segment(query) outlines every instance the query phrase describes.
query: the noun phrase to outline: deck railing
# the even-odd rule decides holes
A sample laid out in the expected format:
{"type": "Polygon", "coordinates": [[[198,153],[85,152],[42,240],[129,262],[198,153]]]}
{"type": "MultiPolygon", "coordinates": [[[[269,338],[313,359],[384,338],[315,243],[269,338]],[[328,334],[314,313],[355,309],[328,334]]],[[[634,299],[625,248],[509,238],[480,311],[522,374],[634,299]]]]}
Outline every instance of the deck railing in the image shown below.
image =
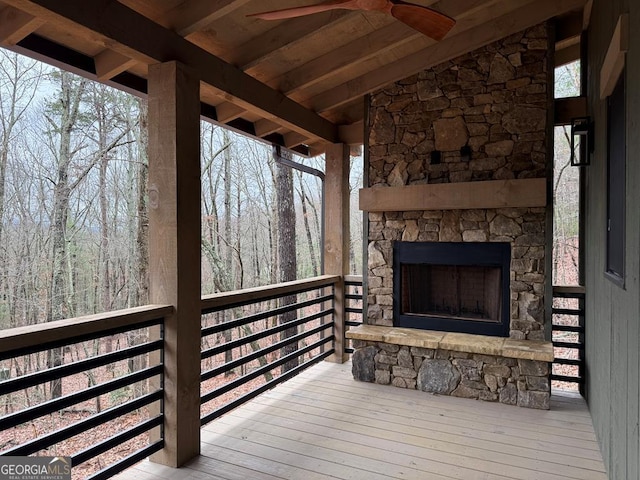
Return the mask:
{"type": "MultiPolygon", "coordinates": [[[[583,287],[577,287],[553,286],[552,336],[555,353],[551,380],[577,384],[582,394],[584,382],[584,305],[585,293],[583,287]]],[[[362,324],[362,312],[363,288],[362,277],[356,276],[346,276],[345,281],[346,293],[345,297],[348,301],[346,310],[348,318],[345,323],[347,327],[362,324]]],[[[349,347],[344,350],[353,354],[353,348],[349,347]]]]}
{"type": "MultiPolygon", "coordinates": [[[[345,295],[346,302],[345,313],[346,318],[345,323],[345,329],[356,326],[361,325],[363,321],[363,276],[345,276],[345,282],[344,280],[346,294],[345,295]]],[[[354,351],[350,341],[345,349],[346,353],[353,353],[354,351]]]]}
{"type": "Polygon", "coordinates": [[[216,294],[204,297],[202,301],[202,323],[201,424],[207,423],[334,353],[332,345],[334,338],[334,286],[341,277],[328,275],[310,279],[263,287],[216,294]]]}
{"type": "Polygon", "coordinates": [[[584,359],[585,347],[585,291],[583,286],[554,286],[553,290],[552,329],[552,336],[555,354],[553,366],[552,381],[564,382],[577,384],[580,392],[583,393],[585,363],[584,359]]]}
{"type": "Polygon", "coordinates": [[[21,456],[39,454],[70,457],[74,472],[87,461],[99,462],[99,466],[93,465],[88,478],[97,479],[109,478],[162,448],[163,399],[163,318],[172,312],[172,307],[149,306],[0,331],[0,373],[3,380],[0,384],[0,395],[3,411],[0,420],[0,434],[7,449],[2,451],[2,455],[21,456]],[[127,453],[113,462],[106,461],[99,456],[124,445],[127,453]],[[26,430],[36,432],[29,439],[26,430]],[[102,429],[113,433],[105,436],[102,429]],[[73,446],[75,441],[83,447],[73,446]],[[112,428],[104,428],[108,423],[112,428]]]}

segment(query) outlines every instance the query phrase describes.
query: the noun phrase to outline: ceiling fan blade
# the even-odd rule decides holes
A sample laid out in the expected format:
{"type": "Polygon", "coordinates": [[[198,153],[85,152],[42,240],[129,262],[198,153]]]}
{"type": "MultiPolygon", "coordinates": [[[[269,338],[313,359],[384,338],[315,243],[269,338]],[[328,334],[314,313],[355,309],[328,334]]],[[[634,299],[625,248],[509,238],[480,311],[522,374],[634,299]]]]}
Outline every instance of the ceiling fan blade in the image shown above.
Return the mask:
{"type": "Polygon", "coordinates": [[[356,10],[360,7],[357,6],[358,0],[329,0],[319,4],[308,6],[291,8],[279,10],[257,13],[246,15],[249,17],[254,17],[266,20],[277,20],[293,18],[306,15],[313,14],[336,9],[341,9],[356,10]]]}
{"type": "Polygon", "coordinates": [[[454,19],[437,11],[422,6],[396,3],[391,9],[391,15],[402,22],[425,35],[438,41],[442,40],[456,23],[454,19]]]}

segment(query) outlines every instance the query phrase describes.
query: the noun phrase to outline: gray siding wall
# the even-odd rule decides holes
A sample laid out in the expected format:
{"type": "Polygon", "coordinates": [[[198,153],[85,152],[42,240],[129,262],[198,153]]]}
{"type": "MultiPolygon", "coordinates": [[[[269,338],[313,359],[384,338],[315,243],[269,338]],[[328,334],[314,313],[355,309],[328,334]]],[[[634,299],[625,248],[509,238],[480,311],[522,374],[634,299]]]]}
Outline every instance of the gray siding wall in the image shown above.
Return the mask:
{"type": "Polygon", "coordinates": [[[610,478],[623,480],[640,479],[639,456],[639,408],[640,290],[639,286],[640,230],[640,0],[595,0],[588,35],[589,46],[588,87],[590,113],[595,122],[595,149],[591,166],[585,169],[587,190],[586,197],[586,234],[585,238],[587,309],[586,325],[587,395],[595,427],[610,478]],[[626,187],[627,191],[626,212],[626,236],[625,289],[617,286],[605,277],[606,241],[606,190],[607,170],[606,102],[599,99],[600,70],[619,15],[626,12],[630,14],[630,34],[631,46],[626,58],[627,140],[626,187]]]}

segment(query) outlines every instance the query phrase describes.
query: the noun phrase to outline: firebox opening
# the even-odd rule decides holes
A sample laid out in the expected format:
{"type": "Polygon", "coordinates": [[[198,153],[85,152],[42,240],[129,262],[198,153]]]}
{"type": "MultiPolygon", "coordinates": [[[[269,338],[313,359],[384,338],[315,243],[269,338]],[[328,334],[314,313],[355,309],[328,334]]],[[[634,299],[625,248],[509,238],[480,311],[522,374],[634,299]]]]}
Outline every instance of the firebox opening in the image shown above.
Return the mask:
{"type": "Polygon", "coordinates": [[[453,318],[462,320],[501,323],[500,290],[501,270],[497,267],[414,264],[402,264],[401,269],[402,294],[401,305],[401,313],[407,315],[421,315],[453,318]]]}
{"type": "Polygon", "coordinates": [[[394,326],[498,336],[509,336],[509,295],[511,248],[509,243],[441,242],[396,242],[394,249],[393,285],[394,289],[394,326]]]}

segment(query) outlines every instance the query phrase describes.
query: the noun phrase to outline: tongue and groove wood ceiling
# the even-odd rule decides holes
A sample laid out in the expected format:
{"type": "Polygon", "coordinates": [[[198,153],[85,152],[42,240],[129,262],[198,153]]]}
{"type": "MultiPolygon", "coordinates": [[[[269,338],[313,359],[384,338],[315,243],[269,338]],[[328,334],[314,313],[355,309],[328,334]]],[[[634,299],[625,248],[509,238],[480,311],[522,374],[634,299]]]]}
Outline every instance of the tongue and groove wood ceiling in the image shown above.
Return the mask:
{"type": "Polygon", "coordinates": [[[0,0],[0,42],[4,46],[134,92],[145,91],[148,66],[157,62],[178,60],[194,68],[200,77],[203,116],[254,136],[311,155],[322,153],[328,144],[342,142],[357,146],[363,139],[364,99],[367,93],[528,27],[553,18],[561,18],[568,27],[558,28],[562,48],[573,47],[582,27],[582,15],[588,0],[412,0],[414,4],[430,7],[455,19],[457,23],[444,39],[438,42],[423,35],[390,16],[376,12],[335,10],[287,20],[269,21],[248,17],[250,13],[315,4],[317,0],[0,0]]]}

